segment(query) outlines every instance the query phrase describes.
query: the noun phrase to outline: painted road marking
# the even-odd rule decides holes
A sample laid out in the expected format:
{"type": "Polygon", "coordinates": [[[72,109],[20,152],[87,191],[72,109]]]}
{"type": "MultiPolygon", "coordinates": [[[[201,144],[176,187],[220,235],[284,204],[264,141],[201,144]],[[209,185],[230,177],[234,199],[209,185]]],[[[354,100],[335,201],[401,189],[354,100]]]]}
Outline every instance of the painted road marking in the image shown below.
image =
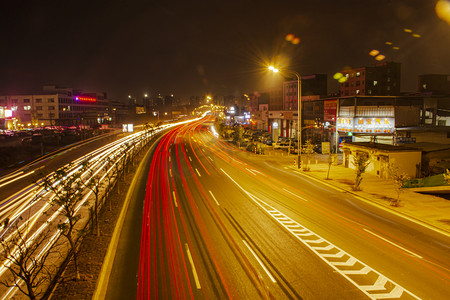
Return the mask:
{"type": "Polygon", "coordinates": [[[252,174],[256,176],[257,175],[248,168],[245,169],[250,172],[252,174]]]}
{"type": "Polygon", "coordinates": [[[293,220],[259,198],[245,190],[244,188],[222,169],[220,170],[258,205],[279,223],[283,227],[318,256],[326,263],[371,299],[402,298],[408,298],[421,299],[393,281],[357,259],[312,231],[293,220]],[[342,256],[337,258],[330,255],[341,252],[344,252],[342,256]],[[309,231],[310,235],[304,236],[309,231]],[[300,230],[303,234],[297,234],[300,230]],[[369,282],[373,282],[373,284],[366,284],[369,282]]]}
{"type": "Polygon", "coordinates": [[[218,201],[217,201],[211,190],[209,190],[209,192],[214,200],[219,207],[220,205],[218,201]]]}
{"type": "Polygon", "coordinates": [[[308,201],[308,200],[302,197],[295,194],[288,190],[284,188],[283,189],[283,190],[300,199],[304,201],[308,201]]]}
{"type": "Polygon", "coordinates": [[[186,243],[185,242],[186,251],[191,265],[193,274],[197,289],[201,289],[201,287],[197,273],[192,256],[191,255],[188,244],[186,243]]]}
{"type": "Polygon", "coordinates": [[[201,175],[196,167],[195,169],[199,177],[201,177],[201,175]]]}
{"type": "Polygon", "coordinates": [[[276,281],[269,271],[260,259],[247,243],[244,239],[243,242],[247,247],[250,251],[261,266],[263,269],[267,274],[271,280],[272,282],[276,283],[276,281]]]}
{"type": "Polygon", "coordinates": [[[173,191],[173,196],[175,207],[178,207],[177,202],[175,191],[173,191]]]}
{"type": "Polygon", "coordinates": [[[363,229],[363,230],[381,239],[386,242],[390,243],[390,244],[395,246],[400,249],[416,257],[423,259],[423,257],[399,245],[384,238],[380,236],[379,235],[372,232],[371,231],[364,228],[363,229]]]}
{"type": "Polygon", "coordinates": [[[190,156],[189,155],[189,159],[192,163],[192,160],[190,156]]]}

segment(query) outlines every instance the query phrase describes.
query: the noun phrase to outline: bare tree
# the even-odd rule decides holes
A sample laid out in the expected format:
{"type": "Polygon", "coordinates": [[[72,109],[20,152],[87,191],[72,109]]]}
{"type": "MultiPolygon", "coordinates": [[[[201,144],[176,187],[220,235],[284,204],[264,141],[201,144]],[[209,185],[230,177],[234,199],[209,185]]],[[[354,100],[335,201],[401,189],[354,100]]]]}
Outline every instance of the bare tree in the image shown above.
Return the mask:
{"type": "Polygon", "coordinates": [[[410,177],[405,173],[401,173],[398,167],[398,166],[393,163],[390,163],[389,166],[388,170],[390,177],[393,181],[395,189],[397,194],[397,198],[390,201],[390,205],[396,207],[400,206],[400,195],[404,190],[404,181],[410,179],[410,177]]]}
{"type": "Polygon", "coordinates": [[[310,162],[311,156],[314,152],[314,145],[311,140],[307,140],[305,143],[305,146],[303,147],[307,161],[307,163],[304,163],[303,166],[303,171],[309,171],[310,169],[310,162]]]}
{"type": "Polygon", "coordinates": [[[355,183],[353,187],[353,191],[357,191],[360,189],[360,185],[362,181],[362,175],[366,170],[370,162],[369,158],[367,154],[362,152],[357,152],[355,156],[353,158],[353,164],[355,165],[356,171],[355,183]]]}
{"type": "Polygon", "coordinates": [[[82,170],[87,172],[87,180],[81,180],[82,184],[91,191],[94,195],[94,210],[95,218],[94,216],[95,222],[94,220],[96,231],[96,235],[100,237],[100,228],[98,219],[99,211],[99,206],[101,191],[104,185],[101,180],[102,176],[100,175],[92,169],[92,164],[87,160],[83,162],[83,166],[82,170]]]}
{"type": "Polygon", "coordinates": [[[62,214],[66,219],[65,221],[61,221],[58,226],[62,234],[69,242],[74,261],[74,266],[77,280],[80,279],[77,260],[77,256],[78,254],[76,244],[80,235],[80,231],[75,227],[81,218],[81,214],[79,212],[79,208],[82,203],[83,199],[82,191],[84,186],[81,180],[82,168],[78,168],[72,171],[72,165],[70,164],[45,177],[40,184],[45,190],[52,193],[50,197],[49,202],[52,206],[56,206],[61,209],[62,214]]]}
{"type": "Polygon", "coordinates": [[[5,279],[0,283],[7,287],[11,287],[15,286],[22,293],[30,299],[37,299],[45,293],[47,284],[51,282],[55,270],[54,266],[47,261],[51,254],[56,253],[56,243],[50,239],[51,233],[48,225],[42,233],[31,239],[29,232],[28,223],[20,229],[17,219],[11,227],[14,231],[9,238],[0,240],[3,249],[2,256],[6,268],[9,272],[11,276],[5,276],[5,279]]]}

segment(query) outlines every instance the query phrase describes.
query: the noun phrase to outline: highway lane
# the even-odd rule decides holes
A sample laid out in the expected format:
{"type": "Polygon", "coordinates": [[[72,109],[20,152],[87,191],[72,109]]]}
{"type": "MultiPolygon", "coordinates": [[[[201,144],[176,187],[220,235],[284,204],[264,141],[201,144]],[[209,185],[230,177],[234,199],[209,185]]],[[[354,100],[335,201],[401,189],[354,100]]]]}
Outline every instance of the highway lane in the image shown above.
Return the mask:
{"type": "Polygon", "coordinates": [[[389,297],[403,299],[420,298],[445,299],[449,291],[449,241],[447,237],[373,206],[358,199],[279,166],[277,162],[233,149],[218,140],[201,124],[193,124],[173,131],[161,149],[153,170],[157,175],[151,175],[153,191],[145,200],[149,202],[158,199],[159,204],[148,208],[151,229],[142,236],[141,248],[140,299],[150,295],[183,295],[189,298],[238,298],[267,297],[284,298],[377,299],[389,297]],[[154,263],[144,262],[148,254],[154,263]]]}
{"type": "MultiPolygon", "coordinates": [[[[419,225],[367,204],[351,196],[329,188],[321,184],[299,175],[276,167],[276,162],[269,162],[259,157],[255,160],[253,155],[246,153],[241,153],[251,165],[239,162],[230,171],[240,184],[252,193],[285,213],[291,218],[351,254],[403,286],[410,286],[417,290],[420,297],[438,299],[448,294],[449,278],[449,241],[448,236],[444,236],[419,225]],[[251,180],[241,177],[245,173],[250,173],[251,180]]],[[[215,142],[209,135],[205,135],[204,145],[209,145],[202,150],[208,151],[215,142]]],[[[228,165],[236,161],[228,158],[228,165]]],[[[233,150],[225,146],[229,153],[233,150]]],[[[222,162],[218,159],[217,166],[222,162]]]]}

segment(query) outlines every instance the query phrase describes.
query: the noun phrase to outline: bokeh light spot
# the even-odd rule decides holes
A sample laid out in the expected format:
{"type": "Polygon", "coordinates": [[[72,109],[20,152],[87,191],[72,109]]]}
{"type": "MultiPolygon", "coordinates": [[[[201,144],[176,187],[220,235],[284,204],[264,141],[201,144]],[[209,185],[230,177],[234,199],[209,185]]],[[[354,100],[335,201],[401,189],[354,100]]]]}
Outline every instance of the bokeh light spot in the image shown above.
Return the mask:
{"type": "Polygon", "coordinates": [[[296,45],[300,43],[300,38],[296,37],[292,40],[292,44],[295,44],[296,45]]]}
{"type": "Polygon", "coordinates": [[[375,50],[372,50],[368,53],[372,56],[377,56],[380,52],[379,51],[374,49],[375,50]]]}
{"type": "Polygon", "coordinates": [[[287,42],[288,41],[292,41],[294,39],[294,35],[292,34],[287,34],[285,38],[287,42]]]}
{"type": "Polygon", "coordinates": [[[436,3],[435,10],[438,17],[446,22],[450,25],[450,2],[445,0],[440,0],[436,3]]]}
{"type": "Polygon", "coordinates": [[[395,46],[393,47],[392,48],[392,49],[397,50],[399,50],[399,47],[395,46]]]}
{"type": "Polygon", "coordinates": [[[334,73],[333,78],[336,80],[338,80],[343,77],[343,74],[339,72],[335,74],[334,73]]]}
{"type": "Polygon", "coordinates": [[[408,33],[412,33],[412,30],[410,29],[405,28],[404,31],[404,32],[408,33]]]}
{"type": "Polygon", "coordinates": [[[385,59],[385,56],[381,54],[379,55],[378,55],[374,58],[378,61],[380,61],[385,59]]]}
{"type": "Polygon", "coordinates": [[[340,83],[343,83],[347,81],[348,79],[348,78],[344,76],[338,79],[339,84],[340,83]]]}
{"type": "Polygon", "coordinates": [[[386,41],[388,42],[385,42],[386,45],[392,45],[392,42],[386,41]]]}
{"type": "Polygon", "coordinates": [[[420,38],[422,36],[419,34],[412,34],[412,36],[416,38],[420,38]]]}

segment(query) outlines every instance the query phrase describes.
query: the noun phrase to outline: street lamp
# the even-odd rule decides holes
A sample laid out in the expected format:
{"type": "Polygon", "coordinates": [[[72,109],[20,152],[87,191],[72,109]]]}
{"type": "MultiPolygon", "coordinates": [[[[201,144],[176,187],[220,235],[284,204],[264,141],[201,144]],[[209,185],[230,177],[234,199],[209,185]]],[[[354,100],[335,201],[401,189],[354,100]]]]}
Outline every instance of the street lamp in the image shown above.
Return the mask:
{"type": "Polygon", "coordinates": [[[288,70],[284,70],[280,71],[280,70],[272,66],[269,66],[268,69],[275,73],[281,72],[283,73],[290,74],[294,74],[297,78],[297,85],[298,115],[297,129],[298,147],[298,157],[297,166],[300,170],[301,164],[301,153],[302,135],[302,131],[301,126],[302,118],[301,113],[302,115],[301,94],[301,77],[297,72],[288,70]]]}

